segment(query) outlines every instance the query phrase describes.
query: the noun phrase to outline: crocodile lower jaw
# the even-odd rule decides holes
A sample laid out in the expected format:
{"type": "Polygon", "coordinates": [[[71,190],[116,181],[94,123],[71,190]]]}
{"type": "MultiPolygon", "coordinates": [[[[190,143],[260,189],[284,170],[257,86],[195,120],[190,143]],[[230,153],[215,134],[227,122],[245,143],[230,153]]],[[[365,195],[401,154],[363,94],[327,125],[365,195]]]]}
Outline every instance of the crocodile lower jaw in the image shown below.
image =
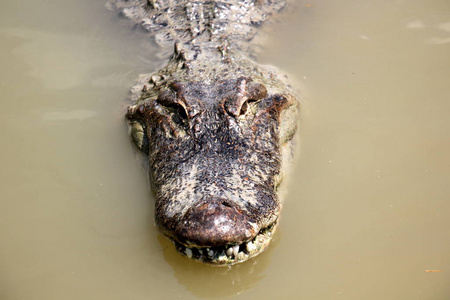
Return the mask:
{"type": "Polygon", "coordinates": [[[184,245],[179,242],[172,239],[178,252],[192,260],[212,265],[220,266],[231,265],[248,260],[249,259],[256,256],[265,250],[265,248],[269,245],[277,226],[277,221],[269,226],[259,231],[259,233],[250,241],[239,244],[231,244],[222,246],[206,247],[192,247],[184,245]]]}

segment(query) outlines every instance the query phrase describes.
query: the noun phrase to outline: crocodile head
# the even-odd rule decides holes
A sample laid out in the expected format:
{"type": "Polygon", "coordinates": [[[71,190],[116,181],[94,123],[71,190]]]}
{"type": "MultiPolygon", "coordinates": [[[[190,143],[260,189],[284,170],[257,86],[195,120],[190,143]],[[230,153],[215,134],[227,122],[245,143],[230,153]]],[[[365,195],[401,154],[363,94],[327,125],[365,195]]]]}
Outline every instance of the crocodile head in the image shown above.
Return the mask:
{"type": "Polygon", "coordinates": [[[264,85],[246,77],[213,82],[169,82],[162,89],[129,108],[127,116],[133,141],[149,157],[151,181],[156,197],[156,223],[163,234],[171,239],[180,253],[194,260],[217,265],[228,265],[243,261],[260,253],[267,247],[278,222],[281,205],[277,189],[282,180],[283,160],[289,155],[296,126],[297,100],[290,94],[271,93],[264,85]]]}

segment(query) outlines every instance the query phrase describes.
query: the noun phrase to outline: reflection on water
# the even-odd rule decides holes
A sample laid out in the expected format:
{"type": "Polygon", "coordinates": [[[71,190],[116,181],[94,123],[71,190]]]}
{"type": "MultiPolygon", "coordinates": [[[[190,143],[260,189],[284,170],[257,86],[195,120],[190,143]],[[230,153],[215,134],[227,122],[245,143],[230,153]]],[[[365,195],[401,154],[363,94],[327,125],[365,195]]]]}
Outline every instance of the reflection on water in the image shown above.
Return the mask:
{"type": "Polygon", "coordinates": [[[128,138],[123,118],[128,90],[139,74],[154,71],[162,62],[157,59],[159,50],[104,7],[105,1],[71,0],[62,2],[6,0],[0,5],[0,91],[2,108],[0,112],[1,159],[0,182],[2,194],[0,205],[0,299],[163,299],[234,298],[257,299],[418,299],[448,300],[450,296],[449,280],[450,264],[450,215],[448,175],[450,171],[450,121],[448,117],[450,88],[450,3],[444,0],[420,1],[296,1],[298,10],[285,13],[282,22],[271,27],[272,37],[260,60],[286,70],[299,85],[302,94],[301,155],[290,179],[290,189],[275,242],[265,253],[247,263],[227,268],[215,268],[191,262],[178,255],[168,241],[156,231],[153,222],[153,200],[148,188],[146,175],[128,138]]]}
{"type": "Polygon", "coordinates": [[[264,272],[266,268],[270,263],[270,256],[273,249],[277,247],[277,241],[280,234],[276,233],[270,248],[258,257],[251,259],[248,263],[235,265],[230,267],[215,267],[198,263],[187,259],[178,254],[172,244],[165,238],[160,235],[158,239],[164,250],[165,260],[170,264],[174,271],[174,276],[178,279],[179,283],[185,286],[190,292],[199,297],[204,298],[225,298],[233,295],[237,295],[247,290],[252,289],[257,282],[264,277],[264,272]]]}

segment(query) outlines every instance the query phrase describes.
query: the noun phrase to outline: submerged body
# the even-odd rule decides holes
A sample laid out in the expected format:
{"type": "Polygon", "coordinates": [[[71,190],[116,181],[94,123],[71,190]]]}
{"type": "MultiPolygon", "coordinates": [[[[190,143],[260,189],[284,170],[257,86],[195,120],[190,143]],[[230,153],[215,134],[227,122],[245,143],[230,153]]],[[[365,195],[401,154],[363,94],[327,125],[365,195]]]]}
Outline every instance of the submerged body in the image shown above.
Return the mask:
{"type": "Polygon", "coordinates": [[[297,124],[298,102],[282,74],[275,70],[259,64],[252,59],[251,42],[255,36],[257,27],[270,15],[283,7],[284,1],[261,0],[195,1],[165,0],[116,0],[109,4],[147,30],[161,46],[174,45],[174,54],[166,66],[153,75],[142,75],[132,91],[132,104],[128,109],[127,117],[133,142],[149,157],[151,179],[156,198],[156,222],[161,232],[172,240],[180,253],[198,261],[219,265],[225,265],[244,261],[262,252],[268,245],[279,218],[281,203],[277,191],[283,179],[283,171],[290,163],[297,124]]]}

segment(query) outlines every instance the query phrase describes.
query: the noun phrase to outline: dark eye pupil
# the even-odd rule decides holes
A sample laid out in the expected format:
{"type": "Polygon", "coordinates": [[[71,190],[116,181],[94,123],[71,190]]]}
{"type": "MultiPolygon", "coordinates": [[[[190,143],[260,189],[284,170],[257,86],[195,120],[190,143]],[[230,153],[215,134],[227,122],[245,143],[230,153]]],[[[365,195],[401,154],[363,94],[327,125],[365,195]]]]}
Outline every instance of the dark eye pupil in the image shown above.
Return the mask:
{"type": "Polygon", "coordinates": [[[240,115],[244,115],[247,111],[248,107],[248,102],[246,101],[242,104],[240,112],[240,115]]]}
{"type": "Polygon", "coordinates": [[[172,119],[174,122],[182,126],[183,126],[187,125],[188,119],[188,118],[187,114],[185,110],[181,105],[177,104],[173,104],[169,107],[172,112],[173,112],[172,119]]]}
{"type": "Polygon", "coordinates": [[[177,103],[164,103],[163,106],[165,106],[168,110],[176,115],[180,118],[186,120],[188,119],[187,113],[183,106],[177,103]]]}
{"type": "Polygon", "coordinates": [[[185,120],[189,119],[188,118],[187,114],[184,108],[180,105],[176,105],[177,107],[177,112],[180,117],[185,120]]]}

